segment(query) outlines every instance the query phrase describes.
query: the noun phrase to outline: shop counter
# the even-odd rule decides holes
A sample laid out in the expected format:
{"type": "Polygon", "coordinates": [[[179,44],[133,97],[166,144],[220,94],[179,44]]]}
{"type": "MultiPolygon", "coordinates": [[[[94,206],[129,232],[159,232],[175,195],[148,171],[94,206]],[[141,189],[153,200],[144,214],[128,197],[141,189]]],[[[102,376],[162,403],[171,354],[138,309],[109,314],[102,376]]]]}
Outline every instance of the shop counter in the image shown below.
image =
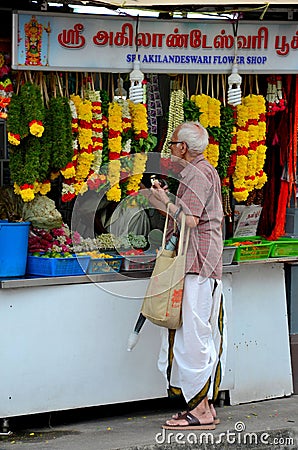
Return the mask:
{"type": "MultiPolygon", "coordinates": [[[[131,353],[127,351],[127,341],[138,317],[150,273],[133,272],[101,275],[47,278],[29,278],[0,280],[1,345],[0,356],[1,363],[0,414],[1,418],[37,413],[165,397],[167,393],[165,381],[156,367],[160,343],[160,329],[146,320],[138,343],[131,353]]],[[[292,394],[292,381],[284,277],[284,261],[268,261],[234,264],[224,267],[223,283],[228,321],[228,348],[226,369],[221,388],[229,393],[231,405],[292,394]]]]}

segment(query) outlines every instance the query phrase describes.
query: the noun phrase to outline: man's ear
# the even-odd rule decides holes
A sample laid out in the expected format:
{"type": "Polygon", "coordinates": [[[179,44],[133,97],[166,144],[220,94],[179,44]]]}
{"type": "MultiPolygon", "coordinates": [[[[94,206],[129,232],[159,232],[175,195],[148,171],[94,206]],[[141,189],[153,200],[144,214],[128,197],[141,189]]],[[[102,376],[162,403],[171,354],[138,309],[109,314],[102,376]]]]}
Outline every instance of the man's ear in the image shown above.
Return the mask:
{"type": "Polygon", "coordinates": [[[187,146],[185,142],[183,142],[181,146],[181,155],[185,155],[187,151],[187,146]]]}

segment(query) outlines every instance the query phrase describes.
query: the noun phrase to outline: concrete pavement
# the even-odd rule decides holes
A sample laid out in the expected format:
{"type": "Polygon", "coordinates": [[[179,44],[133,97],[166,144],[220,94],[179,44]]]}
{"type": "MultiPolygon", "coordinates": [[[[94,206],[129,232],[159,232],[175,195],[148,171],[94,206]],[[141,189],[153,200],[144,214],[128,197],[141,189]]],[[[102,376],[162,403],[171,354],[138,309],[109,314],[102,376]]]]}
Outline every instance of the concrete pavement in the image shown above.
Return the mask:
{"type": "Polygon", "coordinates": [[[18,448],[25,450],[134,450],[181,449],[185,450],[198,448],[206,450],[243,449],[298,449],[298,394],[293,396],[233,406],[218,407],[217,412],[221,422],[214,431],[208,432],[191,431],[169,432],[162,431],[161,425],[172,413],[177,411],[177,405],[167,399],[143,402],[133,404],[117,405],[58,413],[46,414],[10,420],[10,427],[13,433],[10,437],[0,438],[0,450],[18,448]]]}

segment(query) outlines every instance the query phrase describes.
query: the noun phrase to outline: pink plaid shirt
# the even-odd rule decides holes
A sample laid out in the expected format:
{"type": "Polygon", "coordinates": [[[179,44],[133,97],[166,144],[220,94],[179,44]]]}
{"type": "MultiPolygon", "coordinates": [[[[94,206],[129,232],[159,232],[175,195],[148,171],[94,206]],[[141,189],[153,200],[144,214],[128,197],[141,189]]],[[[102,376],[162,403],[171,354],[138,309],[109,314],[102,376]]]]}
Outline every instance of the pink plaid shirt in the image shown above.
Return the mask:
{"type": "MultiPolygon", "coordinates": [[[[204,277],[221,279],[222,275],[222,261],[223,239],[222,230],[223,214],[220,179],[215,168],[200,154],[180,172],[180,182],[177,193],[176,204],[177,206],[181,205],[185,214],[194,216],[199,218],[198,226],[190,230],[190,239],[187,254],[186,269],[186,273],[193,273],[198,274],[204,277]]],[[[169,231],[173,229],[173,220],[170,220],[170,227],[169,231]]]]}

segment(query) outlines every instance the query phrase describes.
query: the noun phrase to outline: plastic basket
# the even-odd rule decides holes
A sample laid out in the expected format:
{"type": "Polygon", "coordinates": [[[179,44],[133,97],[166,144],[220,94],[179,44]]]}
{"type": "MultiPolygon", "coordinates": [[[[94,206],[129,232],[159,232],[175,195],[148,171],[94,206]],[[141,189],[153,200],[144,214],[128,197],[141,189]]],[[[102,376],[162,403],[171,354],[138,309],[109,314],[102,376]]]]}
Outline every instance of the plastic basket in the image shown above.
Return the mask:
{"type": "Polygon", "coordinates": [[[236,247],[232,246],[228,246],[223,248],[222,260],[222,264],[224,265],[228,265],[232,264],[234,257],[236,249],[236,247]]]}
{"type": "Polygon", "coordinates": [[[294,256],[298,256],[298,240],[288,239],[281,239],[277,241],[273,241],[271,248],[270,257],[283,257],[294,256]]]}
{"type": "Polygon", "coordinates": [[[0,277],[8,277],[25,276],[28,248],[28,241],[30,222],[9,222],[6,220],[0,220],[0,277]]]}
{"type": "Polygon", "coordinates": [[[91,258],[89,262],[87,273],[90,274],[102,274],[114,272],[119,272],[121,267],[122,261],[123,260],[122,256],[116,255],[111,257],[113,258],[91,258]]]}
{"type": "Polygon", "coordinates": [[[50,277],[55,276],[64,276],[81,275],[85,275],[86,273],[90,258],[90,256],[79,256],[56,258],[49,258],[37,256],[29,255],[27,259],[27,273],[31,275],[48,276],[50,277]]]}
{"type": "Polygon", "coordinates": [[[258,260],[267,259],[270,255],[272,243],[267,241],[263,240],[259,237],[247,237],[243,238],[233,238],[225,243],[229,245],[234,245],[239,242],[243,241],[243,244],[237,245],[236,246],[235,254],[233,260],[238,262],[241,261],[254,260],[258,260]],[[252,241],[252,244],[245,244],[246,241],[252,241]]]}
{"type": "Polygon", "coordinates": [[[154,268],[156,257],[156,253],[150,253],[152,254],[136,255],[130,255],[124,256],[124,259],[123,266],[122,270],[126,271],[135,270],[151,270],[154,268]]]}

